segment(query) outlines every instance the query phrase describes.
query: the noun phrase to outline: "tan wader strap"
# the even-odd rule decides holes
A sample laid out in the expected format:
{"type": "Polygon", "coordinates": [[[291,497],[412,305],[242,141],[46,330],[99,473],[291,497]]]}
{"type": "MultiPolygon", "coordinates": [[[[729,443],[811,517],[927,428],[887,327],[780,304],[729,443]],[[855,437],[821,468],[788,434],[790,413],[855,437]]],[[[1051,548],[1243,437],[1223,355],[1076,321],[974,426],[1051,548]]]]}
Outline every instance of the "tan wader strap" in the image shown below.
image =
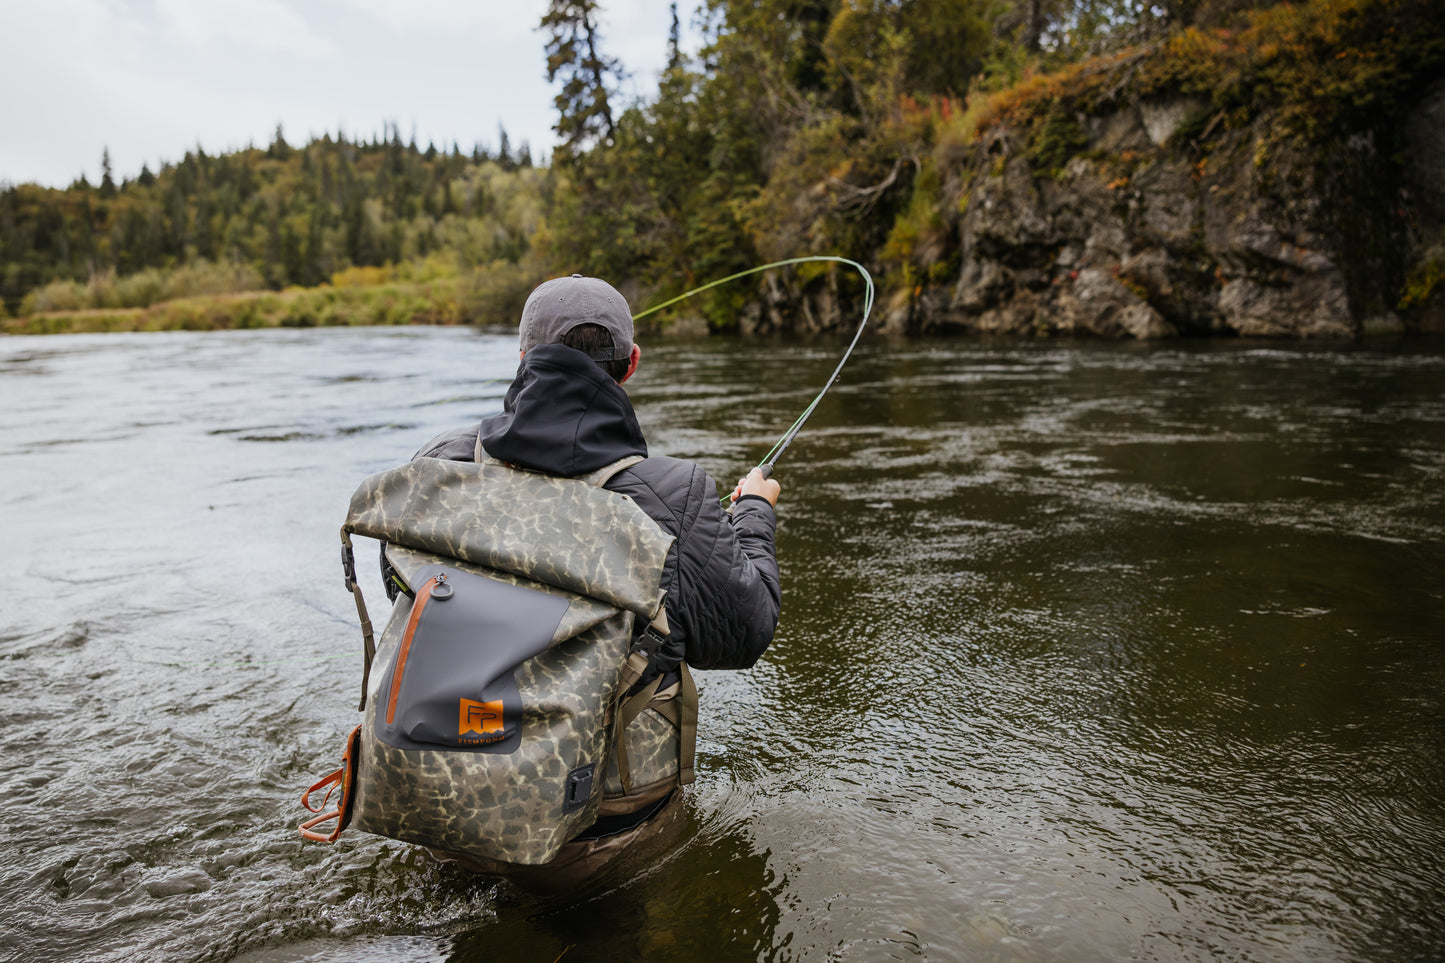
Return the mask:
{"type": "Polygon", "coordinates": [[[699,698],[695,683],[687,664],[684,662],[679,664],[682,682],[682,692],[676,701],[681,715],[679,728],[680,732],[680,746],[679,775],[680,785],[689,785],[695,780],[695,760],[699,698]]]}
{"type": "MultiPolygon", "coordinates": [[[[636,684],[651,663],[651,656],[655,653],[655,649],[632,649],[622,669],[620,691],[627,692],[636,684]]],[[[649,624],[646,631],[651,632],[658,641],[658,646],[671,632],[664,604],[660,604],[655,616],[649,624]]]]}
{"type": "Polygon", "coordinates": [[[341,532],[343,567],[346,587],[353,595],[363,635],[364,663],[361,695],[358,711],[365,709],[370,670],[375,654],[374,632],[360,587],[355,578],[354,553],[349,533],[344,527],[341,532]]]}
{"type": "MultiPolygon", "coordinates": [[[[659,673],[647,686],[634,695],[621,697],[614,739],[614,754],[624,795],[630,795],[633,791],[629,760],[626,747],[626,729],[648,705],[657,693],[663,674],[659,673]]],[[[621,672],[619,690],[622,694],[630,691],[650,665],[656,648],[649,650],[635,649],[630,652],[621,672]]],[[[659,644],[670,632],[665,606],[660,604],[656,614],[645,630],[657,639],[659,644]]],[[[659,704],[659,711],[680,729],[680,719],[674,717],[673,713],[662,710],[663,705],[670,709],[673,699],[659,704]]],[[[684,698],[691,683],[685,664],[682,663],[684,698]]],[[[615,468],[609,476],[627,465],[619,463],[600,470],[605,472],[615,468]]],[[[696,692],[692,689],[695,719],[696,692]]],[[[684,739],[683,754],[687,755],[686,739],[684,739]]]]}
{"type": "Polygon", "coordinates": [[[623,693],[629,692],[643,674],[650,663],[648,657],[644,652],[634,650],[629,655],[623,667],[620,678],[619,691],[623,693]]]}
{"type": "Polygon", "coordinates": [[[634,695],[626,697],[621,701],[617,714],[614,738],[614,754],[624,795],[630,795],[633,790],[630,766],[626,745],[626,729],[647,706],[657,692],[662,676],[661,673],[645,687],[634,695]]]}
{"type": "Polygon", "coordinates": [[[678,665],[681,677],[680,690],[675,697],[653,704],[662,678],[661,674],[636,694],[625,699],[621,705],[618,714],[614,753],[623,790],[623,795],[630,795],[633,790],[625,737],[625,730],[645,708],[651,708],[670,722],[679,731],[679,785],[690,785],[695,779],[695,764],[697,725],[699,700],[695,682],[687,665],[684,661],[678,665]]]}
{"type": "Polygon", "coordinates": [[[682,680],[678,697],[651,707],[678,728],[680,739],[679,777],[681,786],[691,784],[695,778],[695,754],[699,700],[695,682],[686,662],[678,664],[682,680]]]}

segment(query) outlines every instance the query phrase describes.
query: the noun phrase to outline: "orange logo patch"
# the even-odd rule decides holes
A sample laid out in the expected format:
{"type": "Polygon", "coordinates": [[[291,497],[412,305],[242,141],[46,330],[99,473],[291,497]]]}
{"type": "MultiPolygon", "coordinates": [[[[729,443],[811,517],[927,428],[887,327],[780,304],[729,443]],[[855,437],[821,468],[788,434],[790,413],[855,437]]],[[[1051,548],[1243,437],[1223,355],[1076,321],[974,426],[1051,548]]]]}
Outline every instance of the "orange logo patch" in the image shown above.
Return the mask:
{"type": "Polygon", "coordinates": [[[459,712],[459,735],[464,735],[470,731],[480,735],[503,731],[503,701],[479,702],[461,697],[459,712]]]}

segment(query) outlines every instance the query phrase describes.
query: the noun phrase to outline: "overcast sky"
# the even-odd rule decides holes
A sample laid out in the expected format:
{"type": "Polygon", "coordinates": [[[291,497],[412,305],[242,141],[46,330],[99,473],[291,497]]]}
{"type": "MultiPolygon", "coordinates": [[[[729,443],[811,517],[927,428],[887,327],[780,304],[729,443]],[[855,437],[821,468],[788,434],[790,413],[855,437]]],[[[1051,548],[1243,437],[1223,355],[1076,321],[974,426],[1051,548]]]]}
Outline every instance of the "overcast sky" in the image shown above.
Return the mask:
{"type": "MultiPolygon", "coordinates": [[[[293,146],[329,131],[370,140],[388,121],[398,124],[403,138],[470,151],[478,140],[496,148],[500,123],[514,146],[529,141],[535,158],[551,152],[554,90],[545,82],[544,36],[535,29],[548,0],[0,0],[0,182],[66,186],[83,173],[97,184],[103,150],[108,147],[115,179],[137,176],[144,162],[154,171],[199,145],[211,154],[270,143],[278,122],[293,146]]],[[[666,56],[670,0],[603,0],[603,53],[619,58],[632,75],[629,93],[651,97],[666,56]]],[[[685,48],[696,48],[690,22],[697,0],[679,0],[685,48]]]]}

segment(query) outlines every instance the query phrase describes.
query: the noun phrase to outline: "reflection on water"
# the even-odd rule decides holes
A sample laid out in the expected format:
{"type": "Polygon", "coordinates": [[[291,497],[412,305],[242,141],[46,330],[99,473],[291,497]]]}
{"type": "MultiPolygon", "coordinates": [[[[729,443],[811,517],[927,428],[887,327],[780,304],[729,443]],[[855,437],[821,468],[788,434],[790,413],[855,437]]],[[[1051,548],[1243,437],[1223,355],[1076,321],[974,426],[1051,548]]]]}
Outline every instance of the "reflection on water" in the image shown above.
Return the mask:
{"type": "MultiPolygon", "coordinates": [[[[516,359],[513,339],[456,330],[335,330],[0,340],[0,508],[9,538],[0,559],[0,647],[3,957],[8,959],[485,960],[791,960],[1436,959],[1445,954],[1445,663],[1439,630],[1445,623],[1445,346],[1433,341],[1371,346],[1004,344],[952,341],[865,344],[781,465],[784,620],[772,651],[751,673],[701,673],[700,774],[680,840],[643,874],[570,897],[541,900],[433,863],[415,849],[357,834],[328,849],[296,838],[297,791],[333,764],[354,714],[359,657],[353,610],[336,569],[336,530],[357,480],[407,457],[432,434],[497,409],[516,359]]],[[[631,391],[654,450],[696,458],[728,481],[764,452],[832,371],[841,343],[700,341],[650,344],[631,391]]]]}

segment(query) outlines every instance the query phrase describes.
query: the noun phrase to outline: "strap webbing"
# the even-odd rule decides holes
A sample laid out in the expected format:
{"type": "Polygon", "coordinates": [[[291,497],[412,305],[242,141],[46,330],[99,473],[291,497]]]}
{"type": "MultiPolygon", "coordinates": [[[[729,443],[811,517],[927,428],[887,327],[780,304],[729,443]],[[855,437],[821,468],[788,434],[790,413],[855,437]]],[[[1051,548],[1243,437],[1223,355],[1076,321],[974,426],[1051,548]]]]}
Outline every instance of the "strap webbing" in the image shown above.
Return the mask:
{"type": "Polygon", "coordinates": [[[618,707],[614,740],[615,746],[615,758],[624,795],[630,794],[633,790],[629,760],[626,747],[626,729],[647,706],[657,691],[663,676],[659,675],[640,691],[624,699],[618,707]]]}
{"type": "MultiPolygon", "coordinates": [[[[580,480],[601,488],[614,476],[621,471],[645,460],[644,455],[629,455],[585,475],[575,476],[580,480]]],[[[474,461],[479,464],[490,462],[501,464],[508,464],[486,453],[482,445],[480,429],[474,447],[474,461]]]]}
{"type": "Polygon", "coordinates": [[[647,653],[637,650],[633,650],[624,664],[620,680],[619,691],[624,693],[630,690],[639,680],[650,664],[650,660],[647,653]]]}
{"type": "Polygon", "coordinates": [[[618,473],[645,460],[643,455],[630,455],[625,457],[585,475],[579,476],[579,479],[597,487],[602,487],[618,473]]]}
{"type": "Polygon", "coordinates": [[[681,675],[682,689],[677,701],[680,711],[680,748],[679,771],[680,785],[689,785],[695,780],[695,760],[699,698],[696,686],[687,664],[683,661],[679,666],[681,675]]]}
{"type": "Polygon", "coordinates": [[[654,703],[663,676],[659,675],[640,691],[624,700],[619,707],[618,712],[614,754],[624,795],[632,794],[633,788],[629,760],[626,747],[626,730],[644,709],[651,708],[677,729],[679,736],[679,785],[688,785],[695,781],[696,741],[699,699],[695,682],[687,665],[684,661],[678,665],[681,678],[680,687],[676,696],[654,703]]]}
{"type": "Polygon", "coordinates": [[[357,767],[360,756],[360,737],[361,727],[357,725],[348,736],[341,767],[303,792],[302,803],[307,810],[318,815],[301,823],[298,828],[302,836],[308,839],[321,842],[333,843],[351,822],[357,767]],[[339,787],[341,795],[334,809],[323,812],[333,793],[339,787]],[[326,791],[320,804],[313,806],[309,796],[322,790],[326,791]],[[334,820],[330,833],[323,833],[316,828],[334,820]]]}
{"type": "Polygon", "coordinates": [[[341,532],[341,538],[343,545],[343,567],[346,587],[353,595],[363,635],[364,663],[361,696],[357,711],[365,711],[370,669],[375,655],[375,647],[373,627],[366,607],[361,589],[355,578],[354,553],[349,533],[344,527],[341,532]]]}

